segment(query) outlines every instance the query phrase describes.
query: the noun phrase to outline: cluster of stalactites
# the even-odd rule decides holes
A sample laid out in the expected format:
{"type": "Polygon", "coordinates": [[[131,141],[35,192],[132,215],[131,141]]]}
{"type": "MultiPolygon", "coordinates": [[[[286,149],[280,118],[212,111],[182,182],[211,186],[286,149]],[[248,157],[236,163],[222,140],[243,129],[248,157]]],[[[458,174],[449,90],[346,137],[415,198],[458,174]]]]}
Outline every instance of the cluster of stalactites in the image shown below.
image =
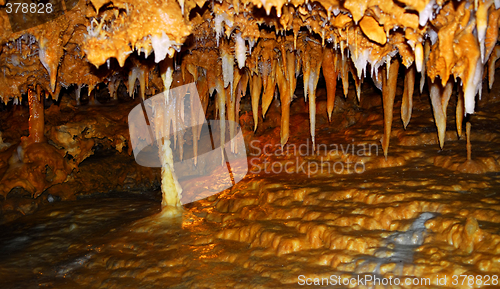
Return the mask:
{"type": "MultiPolygon", "coordinates": [[[[219,118],[238,122],[240,100],[249,90],[255,131],[261,115],[264,119],[272,101],[279,97],[281,112],[281,125],[280,138],[282,147],[287,143],[289,136],[290,103],[296,95],[297,79],[302,75],[304,100],[309,102],[310,131],[313,144],[315,143],[316,107],[316,90],[321,71],[326,80],[327,100],[327,108],[325,112],[330,120],[334,109],[337,84],[337,80],[341,80],[344,96],[347,97],[349,86],[349,76],[355,80],[356,95],[360,101],[363,74],[359,72],[353,59],[350,47],[323,45],[306,33],[299,33],[298,38],[291,35],[261,39],[255,44],[251,52],[246,52],[246,64],[240,69],[238,65],[238,42],[221,38],[218,48],[214,47],[194,50],[182,57],[181,74],[185,80],[194,80],[197,84],[200,96],[206,99],[215,91],[216,107],[219,118]]],[[[385,57],[383,69],[371,69],[372,77],[383,91],[385,123],[385,128],[383,141],[384,152],[387,153],[398,70],[400,60],[392,60],[391,66],[391,57],[385,57]]],[[[403,123],[407,125],[411,116],[413,88],[415,81],[415,65],[406,70],[402,112],[403,123]]],[[[163,78],[169,78],[167,71],[172,74],[172,70],[164,70],[163,78]]],[[[229,133],[234,134],[233,128],[229,128],[229,133]]],[[[165,83],[167,88],[172,81],[165,83]]]]}
{"type": "MultiPolygon", "coordinates": [[[[273,97],[280,97],[282,111],[281,144],[286,144],[288,137],[289,105],[295,90],[297,73],[302,73],[304,82],[304,95],[309,104],[311,138],[314,144],[315,132],[315,91],[321,68],[326,80],[328,97],[328,117],[332,115],[337,78],[341,78],[345,94],[347,94],[348,72],[352,73],[356,85],[358,100],[360,96],[360,86],[368,70],[377,87],[383,90],[384,110],[384,136],[382,140],[385,156],[388,150],[397,75],[400,61],[405,67],[404,90],[401,111],[403,125],[407,126],[411,118],[413,90],[417,71],[421,73],[420,88],[422,92],[427,77],[429,77],[429,93],[433,108],[440,146],[443,147],[446,128],[446,110],[453,86],[450,76],[460,84],[456,112],[458,134],[461,135],[461,126],[464,115],[474,113],[476,95],[481,95],[482,81],[485,75],[484,68],[487,64],[490,88],[494,78],[495,63],[500,54],[497,44],[500,11],[498,3],[491,1],[460,2],[450,1],[446,3],[432,1],[421,7],[410,7],[420,13],[417,15],[403,11],[395,4],[388,9],[364,8],[361,14],[353,12],[348,0],[343,7],[326,9],[320,5],[295,5],[277,4],[275,17],[268,18],[252,15],[246,6],[237,8],[230,3],[224,1],[213,4],[211,15],[198,15],[199,18],[208,18],[216,43],[210,43],[205,34],[198,38],[198,46],[215,45],[218,49],[224,87],[238,86],[234,76],[242,73],[249,75],[244,80],[250,87],[255,128],[258,122],[258,107],[261,98],[261,112],[264,117],[273,97]],[[391,11],[395,13],[390,21],[387,16],[391,11]],[[310,33],[302,31],[304,26],[310,33]]],[[[266,13],[270,15],[270,9],[266,6],[266,13]]]]}
{"type": "MultiPolygon", "coordinates": [[[[178,53],[180,44],[192,33],[189,51],[181,54],[182,75],[190,74],[207,94],[217,91],[217,110],[220,117],[235,120],[238,115],[239,100],[249,87],[256,129],[258,123],[259,107],[264,118],[273,98],[279,96],[282,112],[281,144],[286,144],[289,134],[289,105],[294,96],[298,74],[303,75],[305,100],[309,102],[311,138],[315,139],[315,93],[320,71],[325,76],[327,87],[327,114],[331,119],[337,79],[342,79],[343,93],[347,95],[350,73],[354,79],[359,100],[361,83],[369,75],[378,87],[383,90],[385,126],[382,142],[387,155],[392,115],[395,80],[399,63],[405,66],[405,85],[401,113],[405,128],[410,122],[413,88],[417,71],[421,74],[420,87],[421,92],[428,76],[431,101],[438,131],[440,145],[443,146],[446,123],[446,111],[454,80],[460,84],[457,106],[457,129],[461,135],[461,120],[466,113],[473,113],[476,95],[481,94],[481,85],[487,66],[490,88],[494,79],[495,62],[500,56],[500,49],[497,45],[500,1],[400,1],[396,3],[390,0],[374,4],[348,0],[342,3],[320,1],[312,3],[256,0],[247,3],[216,1],[195,13],[189,14],[196,5],[203,6],[204,1],[184,1],[178,4],[169,0],[164,6],[160,0],[151,5],[117,0],[103,9],[104,1],[93,0],[97,15],[90,20],[82,45],[88,61],[95,65],[106,64],[112,56],[122,65],[133,50],[148,55],[154,51],[155,62],[159,64],[164,87],[171,87],[173,67],[162,64],[178,53]],[[159,14],[170,16],[166,18],[155,18],[150,24],[147,15],[159,14]],[[147,23],[148,30],[138,29],[147,23]]],[[[40,37],[38,55],[41,63],[48,73],[49,83],[47,91],[57,91],[56,79],[61,57],[62,44],[40,37]]],[[[131,96],[137,86],[143,99],[152,70],[139,64],[132,66],[126,85],[131,96]]],[[[111,74],[106,81],[114,99],[122,77],[111,74]]],[[[96,78],[87,83],[90,95],[97,83],[96,78]]],[[[77,99],[84,83],[79,83],[77,91],[77,99]]]]}

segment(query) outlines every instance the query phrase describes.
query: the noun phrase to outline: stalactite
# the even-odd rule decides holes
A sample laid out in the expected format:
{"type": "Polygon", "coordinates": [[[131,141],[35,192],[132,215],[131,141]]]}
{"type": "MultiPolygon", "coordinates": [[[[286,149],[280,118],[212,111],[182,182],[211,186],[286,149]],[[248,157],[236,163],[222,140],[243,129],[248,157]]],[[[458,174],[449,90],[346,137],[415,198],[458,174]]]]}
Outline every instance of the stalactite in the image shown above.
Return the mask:
{"type": "Polygon", "coordinates": [[[168,57],[163,60],[159,62],[160,72],[164,87],[164,89],[166,96],[167,101],[169,97],[169,91],[173,81],[173,74],[174,70],[173,63],[173,58],[168,57]]]}
{"type": "Polygon", "coordinates": [[[89,105],[97,105],[99,104],[97,100],[96,101],[95,93],[96,93],[95,89],[95,85],[89,85],[88,91],[89,105]]]}
{"type": "Polygon", "coordinates": [[[336,88],[337,82],[338,73],[337,68],[337,53],[334,53],[333,49],[326,49],[324,55],[322,66],[322,69],[326,84],[327,96],[327,113],[330,122],[331,120],[331,116],[334,108],[336,88]]]}
{"type": "Polygon", "coordinates": [[[200,99],[204,114],[203,117],[205,116],[208,108],[209,98],[210,97],[209,92],[208,82],[205,74],[200,74],[198,78],[197,85],[197,87],[200,99]]]}
{"type": "Polygon", "coordinates": [[[402,100],[401,111],[401,116],[405,130],[411,118],[413,102],[413,95],[415,80],[415,65],[411,65],[408,69],[405,70],[404,89],[402,100]]]}
{"type": "Polygon", "coordinates": [[[474,113],[475,101],[475,96],[480,90],[482,78],[483,68],[480,57],[481,56],[477,41],[472,30],[474,28],[470,24],[461,35],[457,42],[460,46],[469,48],[465,51],[460,51],[464,54],[458,56],[467,60],[467,65],[460,76],[463,81],[464,101],[465,112],[469,114],[474,113]]]}
{"type": "Polygon", "coordinates": [[[276,70],[277,62],[273,57],[270,61],[271,70],[270,70],[268,75],[266,76],[262,75],[263,79],[264,91],[263,90],[262,101],[262,115],[264,119],[266,114],[266,113],[275,95],[276,83],[276,70]]]}
{"type": "MultiPolygon", "coordinates": [[[[248,85],[248,74],[246,70],[242,70],[244,71],[242,76],[237,86],[236,93],[236,100],[235,98],[236,103],[235,112],[236,116],[235,117],[235,121],[238,125],[240,122],[240,106],[241,98],[246,94],[246,90],[248,85]]],[[[231,148],[233,153],[237,154],[238,152],[238,146],[236,145],[234,137],[232,138],[231,139],[231,148]]],[[[236,135],[237,130],[236,126],[234,129],[234,134],[232,135],[236,135]]]]}
{"type": "Polygon", "coordinates": [[[399,70],[399,60],[396,58],[392,64],[388,69],[388,78],[382,76],[382,86],[384,117],[384,134],[382,140],[382,145],[384,153],[385,158],[387,159],[388,149],[390,140],[392,125],[394,100],[396,91],[398,68],[399,70]]]}
{"type": "Polygon", "coordinates": [[[467,151],[467,160],[470,161],[472,160],[471,155],[471,144],[470,140],[471,134],[471,124],[472,123],[468,122],[466,124],[466,133],[467,145],[466,144],[467,151]]]}
{"type": "Polygon", "coordinates": [[[424,58],[421,72],[420,87],[420,93],[423,93],[423,89],[425,84],[426,72],[426,64],[428,61],[430,53],[431,46],[430,41],[426,41],[424,44],[424,58]]]}
{"type": "Polygon", "coordinates": [[[347,98],[349,86],[349,76],[348,71],[349,73],[349,67],[348,60],[346,57],[342,57],[340,67],[340,72],[342,81],[344,97],[346,97],[347,98]]]}
{"type": "Polygon", "coordinates": [[[491,56],[488,61],[488,75],[489,87],[491,90],[494,82],[495,74],[495,64],[498,59],[499,57],[500,59],[500,46],[495,46],[491,55],[491,56]]]}
{"type": "Polygon", "coordinates": [[[318,44],[310,42],[308,46],[309,46],[312,53],[308,53],[309,55],[310,67],[311,73],[307,85],[309,89],[309,110],[310,128],[310,132],[312,140],[313,146],[313,152],[315,149],[315,137],[316,115],[316,89],[320,74],[320,71],[323,59],[323,52],[322,47],[318,44]]]}
{"type": "Polygon", "coordinates": [[[485,57],[483,63],[486,63],[494,49],[498,40],[499,26],[500,10],[494,10],[489,13],[488,20],[488,24],[487,28],[484,42],[485,50],[485,57]]]}
{"type": "Polygon", "coordinates": [[[231,151],[234,153],[235,146],[234,139],[236,132],[236,96],[238,87],[241,77],[241,70],[235,68],[233,78],[234,84],[236,84],[233,88],[229,87],[226,91],[227,115],[229,126],[230,141],[231,151]]]}
{"type": "Polygon", "coordinates": [[[107,85],[108,89],[111,99],[116,100],[118,99],[117,94],[117,90],[119,86],[119,81],[117,77],[111,77],[109,80],[107,85]]]}
{"type": "Polygon", "coordinates": [[[360,102],[361,90],[361,89],[363,78],[358,76],[356,72],[356,67],[355,69],[354,65],[349,66],[351,67],[350,72],[351,70],[351,74],[355,82],[356,94],[356,95],[358,102],[360,102]]]}
{"type": "Polygon", "coordinates": [[[197,94],[190,90],[191,104],[192,129],[193,143],[194,161],[195,165],[197,164],[198,148],[198,142],[200,138],[201,134],[201,126],[206,120],[206,112],[208,104],[209,97],[208,92],[208,84],[202,68],[198,68],[193,66],[193,71],[195,75],[192,74],[196,82],[196,86],[197,94]],[[199,72],[201,69],[201,73],[199,72]]]}
{"type": "Polygon", "coordinates": [[[458,137],[461,138],[462,136],[462,126],[464,114],[464,103],[463,94],[461,91],[457,94],[456,113],[456,125],[458,137]]]}
{"type": "Polygon", "coordinates": [[[76,105],[79,106],[80,104],[81,93],[81,89],[83,85],[77,85],[77,87],[75,91],[76,105]]]}
{"type": "Polygon", "coordinates": [[[250,91],[251,95],[252,111],[254,123],[254,131],[256,131],[258,124],[258,119],[259,117],[258,112],[258,108],[262,87],[262,83],[261,79],[258,74],[253,74],[251,77],[250,91]]]}
{"type": "Polygon", "coordinates": [[[484,64],[485,60],[485,41],[488,17],[488,11],[489,7],[494,3],[491,1],[482,2],[484,1],[478,1],[478,5],[475,6],[477,7],[476,14],[476,23],[477,39],[479,43],[480,47],[481,60],[484,64]]]}
{"type": "Polygon", "coordinates": [[[225,136],[226,128],[225,124],[226,116],[226,92],[223,85],[224,85],[221,79],[217,77],[216,82],[216,91],[217,89],[216,101],[218,105],[218,111],[220,122],[220,145],[222,160],[223,163],[225,158],[224,156],[224,152],[225,136]]]}
{"type": "Polygon", "coordinates": [[[174,148],[178,148],[176,147],[179,146],[180,157],[182,160],[183,150],[183,136],[184,126],[183,122],[184,116],[184,103],[183,99],[187,91],[185,87],[181,86],[184,84],[181,71],[177,70],[173,72],[173,82],[172,87],[176,87],[175,93],[170,93],[170,97],[172,98],[172,103],[167,108],[169,117],[167,121],[172,121],[172,130],[174,138],[174,148]]]}
{"type": "Polygon", "coordinates": [[[39,58],[41,62],[46,69],[49,75],[50,83],[50,90],[53,92],[55,89],[57,82],[57,75],[58,71],[59,61],[63,54],[64,54],[62,46],[62,38],[57,38],[55,42],[51,41],[43,36],[39,41],[39,58]]]}
{"type": "Polygon", "coordinates": [[[220,55],[222,66],[222,74],[224,82],[224,88],[228,87],[230,85],[232,90],[233,83],[234,69],[234,57],[232,54],[231,49],[227,40],[223,38],[221,46],[219,47],[220,55]]]}
{"type": "Polygon", "coordinates": [[[198,94],[192,91],[190,91],[190,110],[191,121],[190,128],[191,128],[193,147],[194,165],[197,165],[199,135],[200,135],[199,117],[202,112],[201,107],[197,104],[199,104],[199,100],[196,98],[199,98],[198,94]]]}
{"type": "Polygon", "coordinates": [[[238,66],[239,69],[243,69],[245,67],[246,55],[246,49],[245,40],[242,38],[241,33],[236,33],[235,36],[235,56],[237,60],[238,66]]]}
{"type": "MultiPolygon", "coordinates": [[[[247,90],[248,86],[249,88],[250,78],[250,74],[248,70],[247,69],[243,69],[242,71],[242,75],[240,80],[239,89],[240,93],[241,91],[241,97],[242,97],[246,96],[247,90]]],[[[239,112],[239,102],[237,102],[238,107],[237,108],[238,114],[239,112]]]]}
{"type": "Polygon", "coordinates": [[[145,98],[145,91],[147,86],[146,82],[147,78],[147,72],[144,70],[140,69],[140,71],[138,75],[138,77],[140,88],[140,96],[143,101],[145,98]]]}
{"type": "MultiPolygon", "coordinates": [[[[175,98],[176,96],[175,107],[173,108],[173,112],[175,115],[176,126],[174,128],[174,136],[176,136],[176,142],[178,143],[179,151],[179,155],[181,162],[183,159],[183,155],[184,151],[183,151],[185,139],[184,136],[187,126],[185,122],[185,98],[188,92],[188,88],[186,86],[182,86],[185,82],[183,81],[181,76],[177,77],[179,80],[179,86],[176,88],[178,89],[174,96],[175,98]]],[[[174,82],[177,78],[174,75],[174,82]]]]}
{"type": "Polygon", "coordinates": [[[287,80],[287,76],[288,72],[287,66],[284,62],[287,56],[282,54],[282,56],[279,60],[277,75],[277,83],[280,95],[281,111],[280,139],[281,146],[284,146],[288,140],[289,134],[289,124],[290,110],[289,112],[290,104],[290,94],[288,90],[289,88],[287,80]]]}
{"type": "Polygon", "coordinates": [[[137,66],[132,68],[129,74],[128,83],[128,92],[130,97],[133,97],[135,86],[136,80],[140,81],[139,82],[140,94],[141,99],[145,100],[145,92],[147,84],[146,85],[147,74],[147,70],[144,68],[137,66]]]}
{"type": "Polygon", "coordinates": [[[298,59],[296,56],[295,52],[291,50],[287,50],[286,52],[287,64],[287,75],[286,75],[289,87],[288,92],[290,96],[289,95],[290,102],[292,101],[296,87],[297,83],[297,76],[296,78],[297,70],[297,63],[298,59]]]}
{"type": "Polygon", "coordinates": [[[39,143],[43,142],[45,138],[44,135],[44,107],[43,103],[44,99],[41,95],[41,88],[38,84],[36,93],[31,89],[28,90],[28,98],[30,114],[29,121],[29,138],[35,143],[39,143]]]}
{"type": "Polygon", "coordinates": [[[308,94],[309,90],[309,82],[311,71],[310,55],[308,49],[307,51],[307,46],[303,45],[301,51],[301,58],[303,77],[304,101],[308,102],[307,101],[308,94]]]}
{"type": "Polygon", "coordinates": [[[453,80],[450,78],[444,88],[442,86],[440,82],[436,81],[430,84],[430,94],[431,102],[433,109],[434,116],[435,122],[438,132],[438,136],[439,142],[441,149],[443,148],[445,139],[447,114],[446,111],[449,100],[452,92],[453,86],[453,80]]]}
{"type": "Polygon", "coordinates": [[[424,53],[422,45],[422,43],[417,43],[415,47],[415,59],[416,71],[421,73],[423,68],[425,72],[424,63],[424,53]]]}
{"type": "MultiPolygon", "coordinates": [[[[54,92],[49,92],[53,100],[57,101],[59,100],[60,92],[62,87],[59,85],[57,86],[56,87],[54,92]]],[[[46,94],[46,97],[47,99],[49,94],[46,94]]]]}

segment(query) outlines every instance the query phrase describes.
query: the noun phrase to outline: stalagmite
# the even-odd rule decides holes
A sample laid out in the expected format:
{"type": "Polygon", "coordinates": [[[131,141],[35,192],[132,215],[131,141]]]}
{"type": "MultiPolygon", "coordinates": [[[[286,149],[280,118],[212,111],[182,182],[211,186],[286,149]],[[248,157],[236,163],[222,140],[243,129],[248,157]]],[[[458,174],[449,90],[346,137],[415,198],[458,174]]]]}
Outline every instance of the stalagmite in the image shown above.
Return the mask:
{"type": "Polygon", "coordinates": [[[163,209],[170,207],[180,207],[181,205],[180,201],[182,189],[176,178],[174,174],[173,167],[173,156],[172,151],[170,145],[170,140],[163,138],[160,142],[160,158],[162,166],[161,171],[161,182],[162,200],[161,205],[163,209]]]}
{"type": "Polygon", "coordinates": [[[415,65],[411,65],[408,69],[405,70],[404,89],[402,100],[401,109],[401,116],[405,130],[411,118],[413,101],[413,95],[415,79],[415,65]]]}
{"type": "Polygon", "coordinates": [[[30,114],[29,121],[29,138],[35,143],[41,143],[45,139],[44,134],[44,107],[43,103],[44,99],[41,95],[41,90],[40,86],[37,86],[37,91],[36,93],[31,89],[28,90],[28,98],[30,114]]]}
{"type": "Polygon", "coordinates": [[[176,178],[174,170],[173,155],[171,147],[170,134],[170,130],[171,122],[174,132],[174,143],[176,138],[176,133],[177,125],[174,105],[168,106],[166,105],[170,98],[170,87],[174,79],[173,59],[167,57],[159,63],[161,76],[164,86],[164,94],[165,100],[160,99],[161,103],[156,103],[155,115],[154,124],[159,126],[155,128],[156,134],[156,138],[158,142],[161,163],[162,167],[161,172],[162,210],[167,213],[176,212],[181,205],[180,201],[182,193],[182,189],[176,178]]]}
{"type": "Polygon", "coordinates": [[[382,140],[382,145],[384,153],[385,158],[387,159],[388,150],[390,139],[392,126],[393,114],[393,109],[396,90],[398,69],[399,69],[399,61],[397,57],[389,68],[388,78],[382,77],[382,87],[383,102],[384,116],[384,134],[382,140]]]}
{"type": "Polygon", "coordinates": [[[449,100],[452,92],[453,86],[453,80],[450,78],[444,88],[441,86],[440,82],[436,81],[430,84],[430,94],[431,102],[433,109],[434,116],[435,122],[438,132],[438,137],[441,150],[444,145],[446,129],[446,123],[447,115],[446,111],[449,100]]]}
{"type": "Polygon", "coordinates": [[[335,101],[335,97],[337,81],[338,74],[337,67],[337,54],[334,54],[333,49],[326,49],[322,65],[323,73],[325,80],[326,84],[327,96],[327,110],[329,121],[331,121],[331,117],[333,110],[335,101]]]}

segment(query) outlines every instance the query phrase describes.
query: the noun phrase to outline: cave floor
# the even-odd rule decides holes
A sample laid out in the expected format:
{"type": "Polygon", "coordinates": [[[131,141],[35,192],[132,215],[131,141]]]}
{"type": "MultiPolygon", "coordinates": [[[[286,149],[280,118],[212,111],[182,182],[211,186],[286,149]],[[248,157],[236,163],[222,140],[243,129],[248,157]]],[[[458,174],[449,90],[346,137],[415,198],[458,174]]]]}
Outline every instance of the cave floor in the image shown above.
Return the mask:
{"type": "MultiPolygon", "coordinates": [[[[309,132],[307,105],[302,98],[294,100],[291,110],[291,130],[287,155],[279,151],[279,107],[274,102],[265,120],[254,135],[252,117],[245,102],[240,120],[249,148],[249,173],[240,183],[218,194],[184,206],[182,216],[174,218],[161,214],[159,203],[151,200],[123,198],[100,198],[50,204],[32,215],[17,219],[0,227],[0,288],[289,288],[302,287],[303,282],[329,282],[330,286],[336,282],[368,275],[400,281],[401,285],[385,286],[367,282],[349,286],[360,288],[422,288],[422,284],[406,286],[405,282],[430,282],[426,288],[494,288],[500,273],[500,215],[499,132],[500,104],[494,101],[479,102],[478,113],[471,117],[472,162],[466,162],[465,135],[458,139],[454,123],[454,95],[448,108],[448,127],[444,149],[440,151],[428,96],[415,94],[412,120],[405,132],[399,117],[400,99],[396,100],[389,156],[385,161],[380,144],[383,128],[383,116],[379,97],[362,98],[360,105],[337,96],[335,112],[331,123],[326,119],[324,94],[319,91],[316,136],[317,151],[313,152],[309,132]],[[454,284],[453,275],[473,275],[474,286],[454,284]]],[[[204,183],[194,180],[191,185],[202,190],[204,183]]],[[[483,98],[491,97],[484,91],[483,98]]]]}

